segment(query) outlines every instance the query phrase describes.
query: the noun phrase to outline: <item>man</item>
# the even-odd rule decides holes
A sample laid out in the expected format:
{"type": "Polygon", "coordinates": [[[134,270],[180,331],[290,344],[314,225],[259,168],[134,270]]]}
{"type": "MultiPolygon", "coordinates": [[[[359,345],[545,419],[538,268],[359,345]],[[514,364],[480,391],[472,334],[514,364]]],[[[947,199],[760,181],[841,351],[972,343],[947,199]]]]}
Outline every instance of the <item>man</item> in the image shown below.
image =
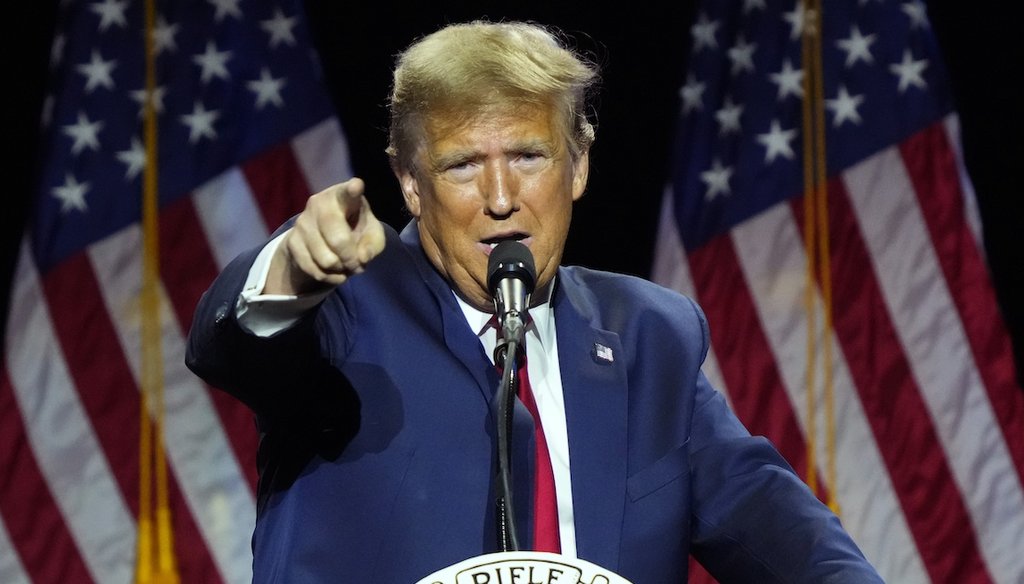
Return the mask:
{"type": "Polygon", "coordinates": [[[537,266],[537,287],[525,338],[529,376],[544,438],[534,435],[534,419],[521,404],[515,408],[513,465],[519,530],[525,549],[544,548],[591,561],[639,584],[685,581],[690,553],[723,582],[880,582],[836,518],[810,492],[766,441],[749,435],[699,370],[708,347],[707,325],[699,308],[686,298],[641,279],[560,265],[574,201],[584,194],[594,131],[584,112],[597,72],[538,25],[473,23],[449,26],[415,43],[400,56],[394,75],[390,158],[412,220],[400,235],[375,220],[357,178],[312,195],[303,211],[265,247],[245,254],[229,265],[202,299],[190,338],[188,364],[198,374],[241,399],[255,411],[261,436],[258,520],[254,536],[254,578],[260,582],[410,582],[469,557],[497,550],[494,398],[499,379],[491,358],[497,334],[490,322],[494,307],[487,281],[488,255],[495,244],[512,238],[528,246],[537,266]],[[531,505],[543,464],[530,456],[536,443],[547,444],[557,509],[547,526],[531,505]]]}

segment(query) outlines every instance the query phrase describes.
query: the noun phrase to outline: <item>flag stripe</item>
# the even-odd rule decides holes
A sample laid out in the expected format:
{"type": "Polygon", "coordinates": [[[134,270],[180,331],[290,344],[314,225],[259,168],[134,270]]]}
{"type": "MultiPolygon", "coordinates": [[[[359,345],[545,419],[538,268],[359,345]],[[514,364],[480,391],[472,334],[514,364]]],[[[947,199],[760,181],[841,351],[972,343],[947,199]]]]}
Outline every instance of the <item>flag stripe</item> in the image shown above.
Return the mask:
{"type": "MultiPolygon", "coordinates": [[[[125,440],[124,436],[138,436],[141,403],[138,391],[125,392],[124,388],[138,388],[120,345],[114,325],[109,319],[101,289],[86,254],[76,254],[49,272],[43,282],[47,298],[55,312],[64,315],[55,321],[55,333],[65,351],[65,360],[74,378],[75,387],[90,389],[78,392],[84,408],[101,445],[133,517],[139,513],[138,489],[139,457],[138,440],[125,440]]],[[[196,525],[190,515],[172,474],[169,496],[175,519],[175,546],[179,554],[192,560],[183,575],[190,578],[193,572],[213,572],[213,561],[202,542],[196,525]]],[[[133,315],[139,312],[138,297],[132,297],[132,304],[123,306],[117,314],[126,321],[137,322],[133,315]]],[[[134,553],[128,560],[134,562],[134,553]]]]}
{"type": "MultiPolygon", "coordinates": [[[[249,557],[249,536],[254,525],[254,498],[229,444],[205,387],[184,365],[184,337],[171,312],[165,291],[161,290],[161,314],[165,391],[165,427],[168,458],[207,547],[226,582],[246,582],[252,577],[249,557]]],[[[110,314],[121,315],[135,306],[138,284],[141,280],[141,259],[135,251],[141,248],[141,231],[134,225],[90,247],[90,256],[110,314]]],[[[138,319],[119,318],[114,320],[122,347],[136,347],[141,345],[141,332],[138,319]]],[[[129,363],[137,380],[141,372],[140,353],[129,353],[129,363]]]]}
{"type": "Polygon", "coordinates": [[[959,186],[956,156],[945,125],[936,124],[913,137],[900,147],[900,154],[909,171],[909,176],[929,233],[936,247],[937,257],[954,302],[976,363],[986,364],[978,369],[1020,481],[1024,482],[1024,419],[1024,394],[1016,388],[1014,359],[1008,333],[1000,313],[993,289],[989,284],[989,274],[968,223],[971,206],[965,202],[959,186]]]}
{"type": "MultiPolygon", "coordinates": [[[[186,331],[190,328],[193,312],[208,282],[212,281],[219,270],[213,259],[213,254],[203,231],[203,226],[196,213],[192,198],[184,198],[162,210],[160,219],[161,237],[161,275],[170,300],[178,319],[181,330],[186,331]]],[[[209,395],[234,453],[253,493],[257,483],[256,455],[258,440],[252,412],[240,402],[223,392],[208,388],[209,395]]]]}
{"type": "Polygon", "coordinates": [[[290,146],[286,142],[242,164],[242,171],[254,199],[257,203],[266,225],[277,226],[302,209],[303,204],[310,194],[306,179],[290,146]]]}
{"type": "MultiPolygon", "coordinates": [[[[0,476],[0,512],[11,541],[9,549],[0,540],[0,557],[13,556],[10,560],[2,559],[0,581],[6,582],[10,572],[30,578],[35,582],[73,582],[87,584],[94,581],[72,536],[31,449],[26,439],[27,435],[15,396],[13,385],[6,372],[0,370],[0,439],[4,445],[0,450],[0,468],[13,470],[0,476]],[[53,562],[54,557],[62,558],[62,562],[53,562]]],[[[11,338],[5,346],[10,347],[11,338]]]]}
{"type": "Polygon", "coordinates": [[[61,318],[53,319],[54,333],[61,346],[68,371],[75,388],[89,388],[76,392],[84,410],[83,415],[94,431],[130,514],[137,517],[139,509],[138,490],[139,452],[137,440],[125,440],[125,436],[139,436],[140,403],[137,393],[125,393],[119,388],[134,387],[135,383],[118,344],[113,326],[107,318],[99,288],[86,255],[80,253],[71,257],[48,273],[42,280],[45,297],[54,314],[61,314],[61,318]]]}
{"type": "Polygon", "coordinates": [[[5,348],[13,394],[26,418],[23,426],[42,475],[94,581],[108,583],[128,582],[131,576],[135,529],[132,517],[76,392],[74,383],[63,358],[41,359],[39,355],[62,356],[61,344],[54,336],[49,309],[38,301],[44,294],[26,243],[22,248],[14,281],[9,324],[11,330],[21,331],[19,339],[8,337],[5,348]]]}
{"type": "Polygon", "coordinates": [[[844,172],[844,181],[887,306],[902,346],[908,355],[911,373],[922,394],[957,483],[963,494],[979,538],[980,549],[995,580],[1010,582],[1024,572],[1024,555],[1012,549],[1024,539],[1024,497],[983,386],[931,243],[910,181],[897,150],[889,148],[844,172]]]}
{"type": "MultiPolygon", "coordinates": [[[[836,492],[845,523],[868,557],[877,563],[888,563],[899,567],[899,582],[928,582],[925,569],[915,551],[914,541],[900,511],[900,505],[889,476],[879,471],[885,468],[865,412],[857,398],[857,389],[835,337],[822,338],[823,315],[819,296],[815,305],[815,343],[818,355],[815,364],[816,435],[815,452],[819,481],[824,483],[829,477],[821,471],[827,468],[828,456],[824,410],[824,376],[822,348],[825,343],[832,343],[832,375],[836,417],[844,422],[837,427],[835,456],[843,463],[836,466],[838,485],[826,485],[836,492]],[[887,531],[885,542],[870,538],[881,526],[887,531]]],[[[778,366],[783,385],[797,417],[795,423],[805,437],[808,432],[807,419],[806,358],[809,321],[806,311],[792,308],[803,306],[806,290],[806,258],[800,224],[788,205],[779,205],[738,226],[731,232],[740,266],[757,312],[755,318],[761,325],[778,366]]],[[[793,207],[802,208],[802,202],[794,202],[793,207]]]]}
{"type": "Polygon", "coordinates": [[[232,168],[199,187],[192,195],[193,203],[218,269],[222,268],[239,254],[262,243],[267,237],[268,229],[243,173],[238,168],[232,168]]]}
{"type": "MultiPolygon", "coordinates": [[[[964,162],[963,154],[959,146],[961,142],[960,123],[957,115],[952,114],[945,117],[943,122],[947,138],[946,145],[952,155],[956,170],[957,183],[962,202],[964,219],[974,241],[974,250],[985,266],[985,246],[983,238],[983,227],[976,195],[964,162]]],[[[927,218],[930,213],[928,208],[931,204],[923,204],[922,209],[927,218]]],[[[949,202],[955,204],[954,200],[949,202]]]]}
{"type": "MultiPolygon", "coordinates": [[[[976,538],[970,527],[970,518],[942,449],[933,447],[939,440],[919,387],[911,376],[910,367],[883,298],[860,230],[851,211],[847,195],[840,181],[832,181],[829,192],[832,292],[835,305],[844,307],[833,314],[835,329],[873,435],[866,437],[881,449],[882,458],[877,467],[886,471],[899,496],[902,511],[933,582],[989,582],[990,578],[980,555],[976,538]]],[[[846,425],[850,411],[842,409],[840,418],[846,425]]],[[[852,452],[843,458],[853,464],[856,455],[852,452]]],[[[888,537],[877,544],[890,544],[888,537]]]]}
{"type": "MultiPolygon", "coordinates": [[[[14,550],[14,546],[3,520],[3,495],[0,491],[0,582],[7,584],[30,584],[30,580],[18,556],[14,550]]],[[[0,384],[0,392],[8,393],[10,388],[8,380],[4,379],[0,384]]],[[[0,451],[0,467],[9,462],[0,451]]],[[[18,440],[19,436],[4,436],[0,429],[0,439],[11,438],[18,440]]],[[[0,403],[0,411],[6,406],[0,403]]],[[[0,413],[0,421],[5,417],[0,413]]],[[[0,395],[0,401],[6,401],[0,395]]],[[[9,441],[4,443],[13,446],[9,441]]],[[[86,572],[82,571],[83,577],[86,572]]]]}
{"type": "MultiPolygon", "coordinates": [[[[655,244],[654,262],[652,270],[652,280],[694,299],[699,303],[703,302],[697,295],[689,270],[687,258],[674,220],[673,197],[670,189],[666,189],[662,199],[661,212],[655,244]]],[[[712,386],[720,392],[732,406],[728,388],[722,376],[713,345],[709,346],[702,370],[712,386]]]]}
{"type": "Polygon", "coordinates": [[[765,336],[741,271],[731,239],[726,235],[711,241],[697,250],[687,252],[696,291],[709,320],[711,336],[734,409],[753,434],[767,436],[800,474],[806,469],[806,445],[800,433],[788,431],[798,424],[786,395],[768,341],[765,336]]]}
{"type": "MultiPolygon", "coordinates": [[[[315,193],[351,177],[352,173],[349,161],[349,152],[338,118],[331,117],[295,136],[292,142],[295,156],[309,189],[309,194],[315,193]]],[[[296,207],[292,212],[297,212],[302,207],[296,207]]]]}

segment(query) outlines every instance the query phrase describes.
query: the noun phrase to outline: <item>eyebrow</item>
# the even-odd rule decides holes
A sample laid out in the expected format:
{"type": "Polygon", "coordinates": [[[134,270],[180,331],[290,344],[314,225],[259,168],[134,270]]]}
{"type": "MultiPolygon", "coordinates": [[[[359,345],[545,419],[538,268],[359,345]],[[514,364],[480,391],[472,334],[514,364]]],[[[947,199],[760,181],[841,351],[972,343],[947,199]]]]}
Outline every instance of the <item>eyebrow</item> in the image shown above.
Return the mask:
{"type": "MultiPolygon", "coordinates": [[[[456,164],[476,159],[481,156],[481,152],[473,149],[458,149],[431,158],[431,166],[436,169],[442,170],[456,164]]],[[[554,155],[558,150],[551,141],[543,138],[529,138],[514,143],[504,152],[540,152],[546,155],[554,155]]]]}

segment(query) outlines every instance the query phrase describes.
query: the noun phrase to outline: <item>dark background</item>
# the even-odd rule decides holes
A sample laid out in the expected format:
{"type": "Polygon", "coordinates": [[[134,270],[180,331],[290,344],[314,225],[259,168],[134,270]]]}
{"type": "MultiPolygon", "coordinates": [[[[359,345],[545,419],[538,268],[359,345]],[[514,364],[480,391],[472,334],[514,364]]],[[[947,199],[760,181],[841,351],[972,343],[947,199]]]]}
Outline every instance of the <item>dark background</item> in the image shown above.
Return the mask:
{"type": "MultiPolygon", "coordinates": [[[[370,0],[350,2],[305,1],[317,49],[350,146],[354,171],[367,181],[370,201],[380,219],[400,228],[407,220],[384,154],[387,121],[385,103],[394,55],[411,41],[445,23],[477,18],[533,20],[560,28],[602,66],[602,90],[596,106],[598,138],[593,149],[588,194],[577,204],[565,261],[647,277],[652,258],[661,194],[665,182],[689,41],[696,2],[669,2],[658,8],[634,0],[616,8],[599,8],[587,2],[567,5],[523,0],[493,9],[479,3],[422,1],[408,6],[370,0]]],[[[1024,221],[1020,201],[1024,195],[1014,172],[1024,163],[1021,75],[1024,71],[1019,22],[1004,14],[1006,4],[994,2],[930,2],[926,5],[946,61],[961,122],[966,163],[977,193],[985,231],[985,246],[1002,309],[1014,338],[1019,372],[1024,361],[1024,221]]],[[[5,52],[8,94],[15,96],[6,108],[9,147],[13,149],[5,166],[13,176],[13,184],[3,202],[0,249],[0,308],[5,319],[8,284],[34,184],[36,138],[55,9],[54,3],[16,3],[8,13],[8,27],[24,33],[15,50],[5,52]]]]}

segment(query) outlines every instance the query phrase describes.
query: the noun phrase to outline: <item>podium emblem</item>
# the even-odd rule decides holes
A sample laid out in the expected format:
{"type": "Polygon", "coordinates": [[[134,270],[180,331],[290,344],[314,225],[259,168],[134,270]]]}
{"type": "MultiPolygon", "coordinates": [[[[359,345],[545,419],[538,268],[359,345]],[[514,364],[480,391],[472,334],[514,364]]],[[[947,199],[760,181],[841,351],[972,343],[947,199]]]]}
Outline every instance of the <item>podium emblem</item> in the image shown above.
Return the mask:
{"type": "Polygon", "coordinates": [[[555,553],[519,551],[515,552],[501,552],[476,556],[440,570],[415,584],[632,584],[627,580],[610,571],[585,560],[567,557],[555,553]]]}

